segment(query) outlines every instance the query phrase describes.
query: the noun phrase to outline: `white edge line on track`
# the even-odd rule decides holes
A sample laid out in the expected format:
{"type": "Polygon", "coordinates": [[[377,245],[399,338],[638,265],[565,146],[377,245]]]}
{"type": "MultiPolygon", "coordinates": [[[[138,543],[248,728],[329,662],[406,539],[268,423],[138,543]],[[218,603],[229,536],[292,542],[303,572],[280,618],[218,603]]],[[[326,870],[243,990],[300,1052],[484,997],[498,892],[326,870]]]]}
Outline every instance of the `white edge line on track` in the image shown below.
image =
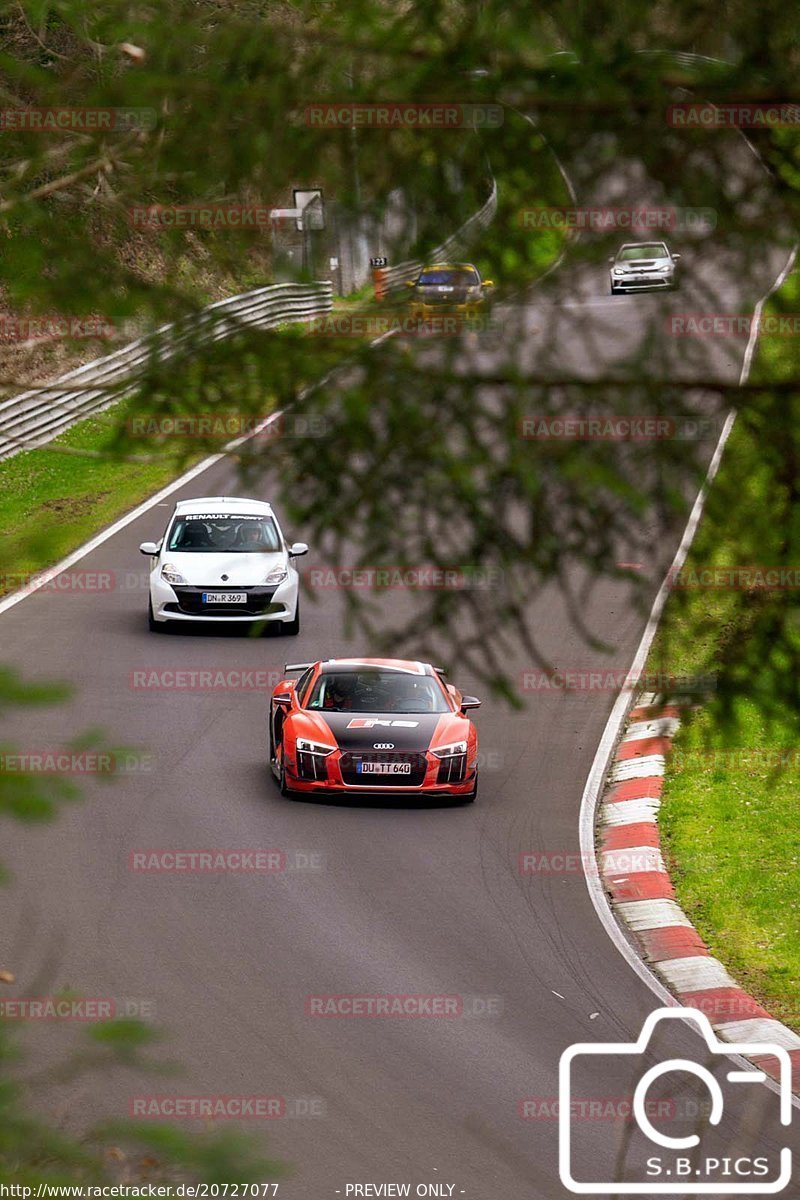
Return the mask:
{"type": "MultiPolygon", "coordinates": [[[[596,859],[595,834],[597,808],[602,795],[610,761],[634,698],[633,688],[620,692],[605,727],[582,794],[579,822],[581,861],[590,864],[585,879],[591,900],[600,921],[613,944],[631,968],[665,1006],[684,1007],[652,973],[625,937],[615,917],[602,883],[596,859]]],[[[735,412],[729,411],[703,483],[693,505],[688,522],[672,563],[658,591],[628,675],[634,681],[639,678],[646,662],[669,594],[669,580],[679,571],[687,556],[702,515],[708,491],[718,471],[724,450],[735,420],[735,412]]],[[[799,248],[796,244],[777,278],[755,306],[754,317],[739,379],[740,386],[748,377],[758,337],[758,321],[765,302],[780,288],[794,266],[799,248]]],[[[767,1079],[766,1085],[777,1091],[777,1084],[767,1079]]],[[[794,1106],[800,1108],[800,1098],[793,1097],[794,1106]]],[[[745,1068],[753,1069],[745,1059],[740,1060],[745,1068]]]]}

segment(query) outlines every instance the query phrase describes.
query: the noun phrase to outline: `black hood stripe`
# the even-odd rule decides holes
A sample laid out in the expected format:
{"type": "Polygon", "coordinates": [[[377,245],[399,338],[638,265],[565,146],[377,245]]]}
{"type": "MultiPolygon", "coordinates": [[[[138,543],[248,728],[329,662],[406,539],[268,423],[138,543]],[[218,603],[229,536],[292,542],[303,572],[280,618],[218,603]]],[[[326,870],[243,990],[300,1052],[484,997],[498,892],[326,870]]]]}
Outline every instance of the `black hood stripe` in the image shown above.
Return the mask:
{"type": "Polygon", "coordinates": [[[391,745],[398,752],[428,751],[440,723],[456,715],[452,713],[429,714],[423,713],[406,714],[388,713],[372,714],[315,710],[314,715],[319,717],[328,725],[339,748],[344,751],[372,751],[376,744],[391,745]],[[360,722],[375,722],[371,726],[360,722]]]}

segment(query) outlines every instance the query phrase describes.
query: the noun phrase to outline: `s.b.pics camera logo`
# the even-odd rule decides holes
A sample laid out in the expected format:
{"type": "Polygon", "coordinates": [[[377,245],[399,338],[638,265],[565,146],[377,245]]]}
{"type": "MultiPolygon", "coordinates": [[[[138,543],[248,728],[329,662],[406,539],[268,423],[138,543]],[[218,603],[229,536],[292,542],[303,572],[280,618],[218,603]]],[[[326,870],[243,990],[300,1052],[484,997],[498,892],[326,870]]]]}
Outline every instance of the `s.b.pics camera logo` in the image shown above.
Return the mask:
{"type": "Polygon", "coordinates": [[[649,1014],[636,1043],[582,1043],[571,1046],[561,1055],[559,1086],[559,1167],[561,1182],[570,1192],[586,1195],[715,1195],[751,1197],[782,1192],[792,1180],[792,1150],[782,1143],[781,1130],[792,1123],[791,1058],[786,1048],[772,1043],[720,1042],[706,1016],[696,1009],[664,1008],[649,1014]],[[596,1140],[587,1153],[581,1153],[581,1124],[574,1116],[580,1109],[581,1082],[616,1079],[630,1086],[630,1124],[614,1145],[609,1138],[609,1160],[602,1170],[596,1140]],[[727,1109],[738,1102],[734,1125],[741,1130],[743,1113],[759,1112],[758,1124],[769,1136],[763,1152],[748,1136],[747,1147],[720,1153],[707,1152],[701,1134],[720,1125],[727,1109]],[[654,1035],[676,1033],[674,1021],[691,1022],[704,1039],[707,1050],[702,1063],[681,1057],[654,1058],[654,1035]],[[759,1060],[770,1059],[777,1064],[777,1089],[766,1089],[767,1075],[759,1069],[742,1068],[739,1055],[759,1060]],[[653,1121],[653,1114],[669,1112],[669,1120],[653,1121]],[[663,1104],[664,1088],[673,1099],[663,1104]],[[662,1103],[653,1100],[661,1092],[662,1103]]]}

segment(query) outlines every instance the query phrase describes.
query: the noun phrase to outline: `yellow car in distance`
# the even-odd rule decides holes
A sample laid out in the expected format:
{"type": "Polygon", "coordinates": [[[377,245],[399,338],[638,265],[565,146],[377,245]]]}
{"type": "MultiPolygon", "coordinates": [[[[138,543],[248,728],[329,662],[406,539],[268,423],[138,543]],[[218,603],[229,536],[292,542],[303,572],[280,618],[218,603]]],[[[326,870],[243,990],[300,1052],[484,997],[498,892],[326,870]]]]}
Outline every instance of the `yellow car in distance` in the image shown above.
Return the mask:
{"type": "Polygon", "coordinates": [[[492,280],[482,280],[476,267],[470,263],[434,263],[424,267],[416,280],[409,280],[406,285],[409,290],[409,303],[411,315],[415,317],[427,317],[443,313],[458,313],[470,316],[486,312],[489,305],[489,293],[494,287],[492,280]]]}

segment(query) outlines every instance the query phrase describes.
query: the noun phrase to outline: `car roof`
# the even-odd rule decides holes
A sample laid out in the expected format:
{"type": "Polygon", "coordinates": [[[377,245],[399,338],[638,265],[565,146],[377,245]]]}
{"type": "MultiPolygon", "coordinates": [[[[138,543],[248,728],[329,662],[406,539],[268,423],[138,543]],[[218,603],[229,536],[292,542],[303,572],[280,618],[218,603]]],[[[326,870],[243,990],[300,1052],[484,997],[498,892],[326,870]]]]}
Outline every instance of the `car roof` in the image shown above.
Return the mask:
{"type": "Polygon", "coordinates": [[[667,247],[667,243],[664,239],[652,238],[634,242],[625,243],[620,246],[617,252],[618,254],[622,251],[629,248],[639,248],[643,246],[651,246],[655,245],[667,247]]]}
{"type": "Polygon", "coordinates": [[[434,270],[459,269],[472,270],[477,272],[477,268],[472,263],[464,262],[459,262],[455,263],[449,262],[439,262],[435,263],[430,263],[423,266],[422,272],[434,270]]]}
{"type": "Polygon", "coordinates": [[[181,501],[177,502],[175,511],[188,515],[212,512],[239,514],[256,512],[271,516],[272,510],[271,506],[268,502],[252,499],[214,496],[216,497],[204,497],[181,501]]]}
{"type": "Polygon", "coordinates": [[[356,671],[365,667],[379,668],[385,670],[395,671],[399,674],[424,675],[434,675],[435,671],[432,665],[412,660],[401,660],[381,658],[365,658],[356,659],[350,658],[341,658],[324,660],[320,663],[321,671],[325,673],[336,671],[356,671]]]}

